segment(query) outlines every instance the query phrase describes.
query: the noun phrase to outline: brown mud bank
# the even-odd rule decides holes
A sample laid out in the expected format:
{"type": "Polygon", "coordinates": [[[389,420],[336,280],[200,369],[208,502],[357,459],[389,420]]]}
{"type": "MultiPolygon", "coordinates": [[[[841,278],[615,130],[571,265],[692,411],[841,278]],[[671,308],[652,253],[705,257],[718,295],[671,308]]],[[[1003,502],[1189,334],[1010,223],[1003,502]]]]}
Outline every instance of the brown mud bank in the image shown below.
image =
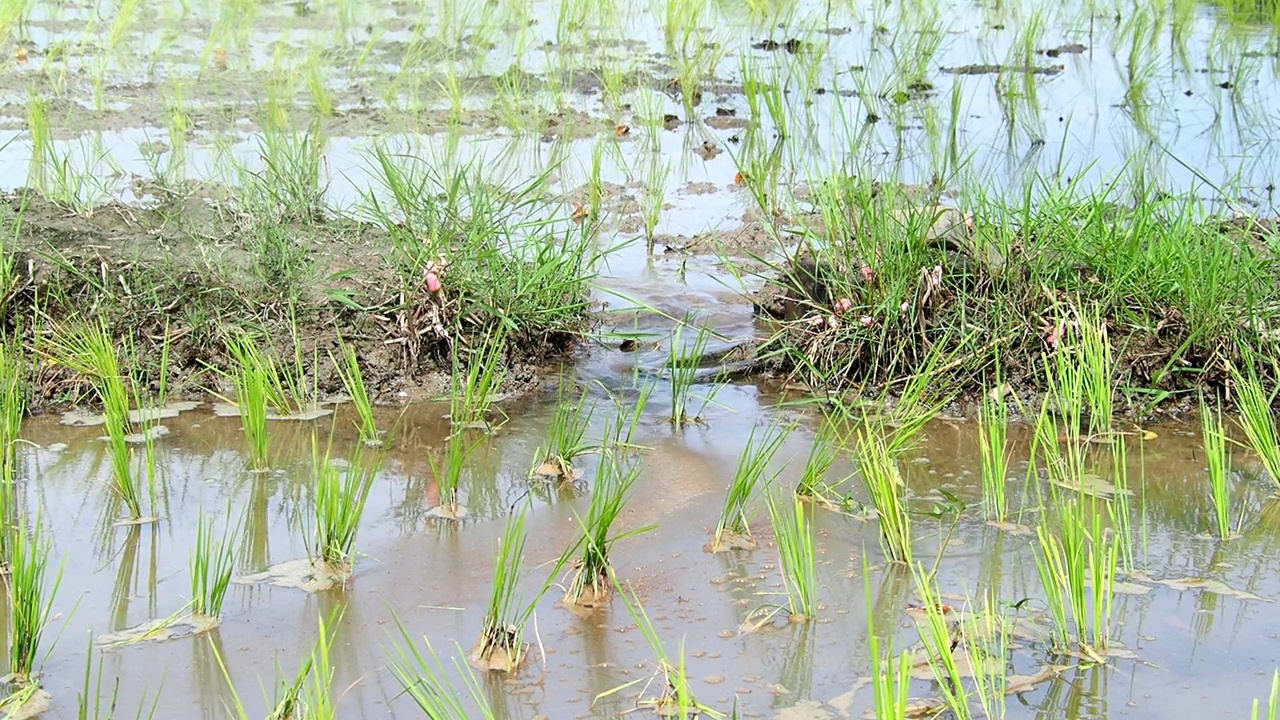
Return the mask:
{"type": "Polygon", "coordinates": [[[576,347],[591,322],[589,292],[593,261],[584,238],[544,235],[533,253],[515,249],[521,240],[509,236],[477,238],[462,227],[415,227],[412,217],[388,226],[324,215],[302,220],[247,212],[194,186],[183,196],[168,194],[150,208],[111,203],[88,214],[72,214],[30,192],[0,197],[0,222],[6,230],[0,249],[0,334],[20,338],[36,362],[31,402],[33,410],[51,402],[78,401],[82,389],[67,372],[42,361],[41,346],[61,325],[101,319],[120,344],[123,362],[157,388],[166,342],[168,391],[182,395],[224,389],[228,333],[249,332],[283,364],[297,362],[320,393],[339,393],[343,387],[336,366],[344,344],[355,349],[371,397],[386,399],[433,397],[446,391],[454,361],[464,362],[483,338],[502,337],[505,396],[537,385],[540,364],[576,347]],[[476,253],[469,243],[493,243],[494,252],[476,253]],[[419,231],[433,240],[415,241],[419,231]]]}

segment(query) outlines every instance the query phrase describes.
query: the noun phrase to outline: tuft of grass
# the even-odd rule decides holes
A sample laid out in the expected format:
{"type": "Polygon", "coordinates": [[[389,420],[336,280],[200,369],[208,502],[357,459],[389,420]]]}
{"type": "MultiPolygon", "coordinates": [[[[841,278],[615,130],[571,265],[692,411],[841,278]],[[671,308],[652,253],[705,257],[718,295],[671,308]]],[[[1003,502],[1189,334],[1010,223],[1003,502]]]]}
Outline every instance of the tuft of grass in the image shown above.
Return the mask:
{"type": "MultiPolygon", "coordinates": [[[[268,698],[268,706],[272,708],[266,720],[334,720],[337,716],[331,689],[334,673],[330,658],[337,627],[342,619],[342,608],[337,608],[327,622],[323,616],[319,617],[319,634],[311,652],[302,661],[292,678],[281,680],[282,672],[277,661],[275,666],[276,690],[273,698],[268,698]]],[[[237,720],[252,720],[234,686],[215,637],[210,636],[210,646],[230,694],[227,714],[237,720]]]]}
{"type": "Polygon", "coordinates": [[[988,519],[1002,523],[1006,521],[1008,510],[1006,490],[1010,453],[1007,440],[1008,426],[1008,407],[1002,402],[985,395],[979,411],[978,426],[984,511],[988,519]]]}
{"type": "Polygon", "coordinates": [[[1231,495],[1229,481],[1232,466],[1226,449],[1227,441],[1224,426],[1220,412],[1212,412],[1201,397],[1200,409],[1203,445],[1209,480],[1209,493],[1214,513],[1215,530],[1219,538],[1225,539],[1231,537],[1231,495]]]}
{"type": "Polygon", "coordinates": [[[775,533],[785,591],[788,599],[787,611],[794,622],[816,618],[818,584],[813,529],[802,503],[798,497],[792,497],[781,509],[771,494],[766,502],[775,533]]]}
{"type": "Polygon", "coordinates": [[[348,461],[340,463],[331,458],[331,446],[321,456],[317,440],[313,435],[314,511],[314,530],[308,552],[313,561],[323,563],[337,570],[349,571],[354,563],[354,547],[360,521],[369,495],[383,460],[382,454],[371,460],[365,458],[360,444],[348,461]]]}
{"type": "Polygon", "coordinates": [[[272,410],[281,411],[288,404],[283,375],[274,359],[260,348],[260,339],[246,333],[230,334],[226,339],[226,348],[233,362],[230,374],[235,390],[235,404],[238,409],[242,428],[250,450],[251,466],[257,470],[265,470],[270,463],[267,430],[267,417],[272,410]]]}
{"type": "Polygon", "coordinates": [[[454,656],[453,664],[462,677],[467,695],[475,705],[478,715],[463,704],[461,695],[448,679],[448,670],[439,658],[427,637],[423,636],[424,652],[420,650],[399,618],[394,617],[402,643],[395,643],[391,671],[405,692],[428,718],[435,720],[471,720],[476,717],[486,720],[497,720],[497,714],[485,694],[479,680],[467,665],[458,659],[464,654],[459,647],[454,656]]]}
{"type": "MultiPolygon", "coordinates": [[[[76,720],[114,720],[117,707],[120,703],[118,681],[113,687],[104,704],[103,665],[99,662],[95,672],[94,663],[95,649],[93,635],[89,636],[82,687],[77,694],[76,720]]],[[[150,699],[150,705],[148,710],[148,692],[144,690],[140,698],[135,716],[136,720],[150,720],[155,717],[160,697],[158,690],[150,699]]],[[[0,702],[0,708],[6,707],[8,703],[0,702]]],[[[13,707],[21,707],[20,701],[13,707]]],[[[32,684],[27,687],[36,687],[32,684]]]]}
{"type": "Polygon", "coordinates": [[[1007,664],[1009,660],[1011,629],[998,612],[999,603],[992,594],[984,596],[982,606],[977,610],[968,609],[959,626],[962,642],[973,677],[972,692],[986,718],[1005,718],[1005,701],[1008,684],[1007,664]]]}
{"type": "Polygon", "coordinates": [[[356,425],[361,443],[371,447],[382,446],[382,433],[378,430],[373,411],[373,403],[363,379],[358,356],[354,348],[342,341],[340,353],[342,357],[340,361],[331,354],[330,357],[356,412],[357,418],[356,425]]]}
{"type": "Polygon", "coordinates": [[[8,546],[10,554],[10,572],[5,576],[9,599],[9,673],[17,684],[29,683],[36,669],[42,636],[52,616],[51,608],[62,579],[61,567],[54,576],[51,584],[47,582],[49,547],[42,534],[40,519],[37,514],[29,534],[21,522],[9,531],[8,546]]]}
{"type": "Polygon", "coordinates": [[[750,518],[748,508],[762,482],[766,485],[778,472],[766,478],[766,473],[773,458],[789,434],[791,429],[774,425],[762,432],[760,426],[753,427],[745,448],[739,457],[734,476],[730,482],[716,528],[713,543],[713,549],[727,548],[726,543],[736,540],[744,542],[748,545],[753,544],[749,527],[750,518]]]}
{"type": "Polygon", "coordinates": [[[906,503],[906,486],[899,469],[895,452],[891,449],[894,441],[885,439],[883,431],[869,426],[864,426],[857,431],[854,447],[855,455],[862,479],[870,495],[879,520],[881,544],[888,560],[909,565],[912,563],[911,522],[906,503]]]}
{"type": "Polygon", "coordinates": [[[220,616],[235,564],[235,539],[239,528],[232,528],[229,522],[230,512],[228,508],[227,519],[221,538],[215,539],[213,528],[202,512],[197,521],[195,545],[189,561],[189,570],[191,586],[192,610],[195,614],[213,618],[220,616]]]}
{"type": "Polygon", "coordinates": [[[577,554],[573,575],[566,592],[565,601],[575,604],[593,606],[602,604],[610,595],[612,567],[610,557],[612,547],[618,541],[653,529],[654,525],[645,526],[617,535],[612,534],[612,527],[622,512],[641,471],[640,463],[623,457],[622,450],[615,445],[603,448],[586,517],[578,517],[580,535],[562,556],[562,562],[577,554]]]}
{"type": "Polygon", "coordinates": [[[1264,469],[1276,485],[1280,487],[1280,435],[1271,409],[1275,394],[1266,392],[1251,356],[1247,356],[1246,368],[1244,372],[1232,367],[1232,377],[1235,388],[1235,400],[1240,413],[1239,424],[1245,435],[1250,449],[1259,457],[1264,469]]]}
{"type": "Polygon", "coordinates": [[[550,588],[567,558],[563,556],[534,597],[525,600],[517,595],[521,577],[521,566],[526,537],[524,526],[526,506],[508,517],[496,556],[492,588],[481,633],[471,655],[472,662],[481,669],[515,673],[522,663],[527,646],[523,641],[524,628],[540,600],[550,588]]]}

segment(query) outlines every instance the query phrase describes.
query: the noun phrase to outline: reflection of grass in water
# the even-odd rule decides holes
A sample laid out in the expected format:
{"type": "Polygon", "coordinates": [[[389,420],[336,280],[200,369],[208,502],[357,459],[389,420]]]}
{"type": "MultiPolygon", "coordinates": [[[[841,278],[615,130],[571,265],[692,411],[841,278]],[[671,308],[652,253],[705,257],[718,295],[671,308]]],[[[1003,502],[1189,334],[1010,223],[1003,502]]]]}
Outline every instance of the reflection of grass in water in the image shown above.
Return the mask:
{"type": "MultiPolygon", "coordinates": [[[[932,671],[946,705],[957,720],[968,720],[972,715],[969,703],[969,696],[955,651],[959,640],[958,628],[953,625],[950,616],[954,610],[941,602],[941,595],[932,576],[919,564],[913,564],[911,568],[916,590],[921,599],[923,620],[916,619],[927,663],[932,671]]],[[[982,672],[979,666],[974,673],[982,672]]]]}
{"type": "Polygon", "coordinates": [[[868,647],[872,668],[871,679],[875,717],[881,719],[904,720],[907,716],[908,701],[910,686],[911,653],[906,651],[895,655],[893,629],[892,625],[884,639],[877,633],[875,621],[877,603],[873,602],[870,574],[867,556],[864,552],[862,564],[867,625],[868,647]]]}

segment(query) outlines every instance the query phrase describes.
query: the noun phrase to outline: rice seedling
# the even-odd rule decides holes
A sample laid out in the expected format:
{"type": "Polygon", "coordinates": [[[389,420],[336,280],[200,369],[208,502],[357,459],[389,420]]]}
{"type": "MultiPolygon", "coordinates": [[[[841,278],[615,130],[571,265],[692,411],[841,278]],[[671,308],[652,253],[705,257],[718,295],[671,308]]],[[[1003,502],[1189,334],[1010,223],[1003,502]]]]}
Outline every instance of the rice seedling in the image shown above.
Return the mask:
{"type": "Polygon", "coordinates": [[[1226,448],[1227,439],[1220,411],[1212,412],[1201,397],[1200,410],[1203,446],[1209,481],[1209,493],[1214,513],[1215,530],[1219,538],[1226,539],[1232,535],[1231,518],[1231,495],[1229,483],[1231,464],[1226,448]]]}
{"type": "Polygon", "coordinates": [[[562,556],[534,597],[525,600],[517,595],[526,536],[524,526],[526,506],[522,507],[508,518],[496,556],[492,589],[481,633],[469,657],[473,665],[482,670],[494,670],[511,673],[517,671],[522,663],[527,646],[523,641],[524,628],[536,608],[537,604],[549,589],[567,560],[567,556],[562,556]]]}
{"type": "Polygon", "coordinates": [[[1000,602],[990,593],[984,596],[982,606],[978,609],[967,608],[965,616],[960,623],[962,642],[973,678],[971,697],[975,698],[985,717],[994,720],[1005,718],[1005,702],[1008,686],[1007,664],[1010,652],[1011,630],[998,610],[1000,602]]]}
{"type": "Polygon", "coordinates": [[[132,392],[126,387],[126,376],[121,370],[116,348],[117,343],[103,321],[59,327],[48,345],[53,361],[83,376],[93,389],[101,402],[112,470],[113,488],[126,507],[131,519],[137,521],[142,519],[142,492],[132,467],[133,451],[127,438],[134,430],[130,417],[130,397],[137,397],[136,391],[132,392]]]}
{"type": "Polygon", "coordinates": [[[202,512],[198,518],[194,546],[189,562],[189,571],[191,587],[191,609],[193,613],[208,618],[219,618],[234,568],[235,539],[240,528],[229,525],[230,509],[228,507],[227,520],[220,538],[215,539],[213,528],[202,512]]]}
{"type": "Polygon", "coordinates": [[[226,339],[226,348],[233,362],[230,374],[235,390],[235,403],[249,448],[251,468],[264,471],[270,464],[268,441],[266,426],[269,413],[274,409],[283,408],[287,402],[282,375],[274,359],[261,350],[257,339],[245,333],[229,335],[226,339]]]}
{"type": "Polygon", "coordinates": [[[763,428],[759,425],[753,428],[735,469],[734,476],[730,482],[717,524],[712,544],[712,552],[719,552],[733,548],[754,549],[755,545],[749,526],[750,519],[749,506],[760,486],[768,484],[780,471],[776,471],[766,477],[771,462],[790,432],[790,428],[774,425],[763,428]]]}
{"type": "Polygon", "coordinates": [[[1037,543],[1036,563],[1050,618],[1054,627],[1053,636],[1056,649],[1067,650],[1072,642],[1084,652],[1095,654],[1105,653],[1110,637],[1114,583],[1119,553],[1113,531],[1103,525],[1103,514],[1097,506],[1097,502],[1082,495],[1068,500],[1061,509],[1061,517],[1056,530],[1044,524],[1037,528],[1037,543]]]}
{"type": "Polygon", "coordinates": [[[308,661],[299,672],[299,680],[303,675],[305,670],[306,681],[303,685],[300,699],[302,711],[295,710],[292,714],[272,715],[269,720],[286,720],[290,718],[303,718],[318,720],[335,720],[339,717],[336,711],[332,688],[334,676],[334,668],[330,657],[337,625],[341,618],[338,614],[327,623],[322,614],[318,619],[319,631],[315,645],[308,661]]]}
{"type": "Polygon", "coordinates": [[[616,585],[629,613],[657,661],[657,667],[652,675],[637,679],[597,695],[595,701],[639,685],[643,687],[636,701],[636,707],[649,707],[657,716],[682,718],[703,717],[720,720],[726,715],[698,702],[690,688],[686,671],[682,643],[674,663],[667,653],[657,632],[635,592],[628,592],[620,585],[616,585]],[[647,690],[656,682],[660,688],[656,696],[651,696],[647,690]]]}
{"type": "Polygon", "coordinates": [[[797,622],[815,619],[817,612],[817,592],[818,586],[813,529],[800,498],[793,496],[785,502],[786,506],[779,508],[779,502],[771,495],[767,495],[766,503],[774,530],[780,561],[780,567],[788,603],[783,607],[792,621],[797,622]]]}
{"type": "Polygon", "coordinates": [[[1083,374],[1083,387],[1086,406],[1088,410],[1090,436],[1107,438],[1112,432],[1114,385],[1113,379],[1115,368],[1112,350],[1108,337],[1106,323],[1101,317],[1098,309],[1078,315],[1079,335],[1079,345],[1076,352],[1083,374]]]}
{"type": "Polygon", "coordinates": [[[819,430],[812,444],[794,494],[799,498],[827,504],[831,504],[832,485],[826,481],[826,476],[838,456],[838,434],[831,422],[825,422],[819,430]]]}
{"type": "Polygon", "coordinates": [[[434,517],[452,520],[460,520],[466,513],[460,502],[459,489],[462,477],[467,461],[484,440],[482,438],[470,439],[470,435],[465,429],[460,429],[449,436],[439,456],[429,454],[428,459],[438,499],[436,504],[430,511],[434,517]]]}
{"type": "Polygon", "coordinates": [[[428,718],[439,720],[471,720],[477,716],[485,720],[497,720],[497,715],[474,672],[460,659],[464,654],[459,646],[453,658],[453,664],[461,675],[467,696],[475,706],[474,712],[463,704],[462,696],[447,678],[448,670],[437,655],[428,638],[424,635],[425,654],[420,650],[399,618],[395,617],[395,622],[402,642],[395,643],[391,670],[404,692],[428,718]]]}
{"type": "Polygon", "coordinates": [[[347,462],[339,463],[331,457],[331,446],[321,456],[316,438],[313,435],[314,511],[314,528],[308,551],[311,560],[343,573],[350,573],[354,563],[354,545],[364,508],[383,459],[381,454],[371,460],[364,459],[360,444],[347,462]]]}
{"type": "Polygon", "coordinates": [[[454,425],[462,427],[479,427],[490,429],[488,417],[503,377],[502,365],[506,348],[506,341],[502,332],[493,332],[483,338],[480,344],[466,359],[465,364],[455,343],[452,359],[451,389],[449,418],[454,425]]]}
{"type": "Polygon", "coordinates": [[[17,685],[29,683],[37,667],[41,640],[52,616],[52,605],[58,591],[62,577],[62,567],[54,575],[51,583],[47,582],[49,547],[42,534],[40,518],[38,514],[29,533],[21,523],[8,530],[9,572],[5,576],[9,600],[8,636],[9,642],[9,675],[17,685]]]}
{"type": "Polygon", "coordinates": [[[906,486],[899,469],[890,441],[886,441],[883,430],[864,426],[857,431],[854,447],[855,456],[861,475],[879,519],[881,544],[886,556],[890,561],[910,565],[912,561],[911,532],[911,522],[906,503],[906,486]]]}
{"type": "Polygon", "coordinates": [[[341,346],[341,361],[330,355],[331,359],[356,412],[357,420],[356,424],[361,442],[370,447],[382,446],[382,433],[378,430],[373,411],[373,404],[364,381],[357,354],[353,347],[343,342],[341,346]]]}
{"type": "Polygon", "coordinates": [[[670,422],[678,429],[691,424],[701,424],[705,422],[702,415],[721,387],[714,383],[705,394],[698,396],[693,395],[693,387],[698,378],[699,366],[705,355],[713,332],[704,326],[698,327],[696,336],[686,348],[683,335],[689,319],[675,327],[669,340],[668,351],[668,381],[671,398],[670,422]],[[696,411],[691,411],[692,403],[696,400],[702,401],[696,411]]]}
{"type": "Polygon", "coordinates": [[[1280,712],[1280,671],[1273,672],[1273,678],[1266,711],[1263,715],[1259,715],[1259,700],[1255,699],[1252,706],[1251,716],[1252,720],[1258,720],[1261,718],[1266,718],[1266,720],[1276,720],[1278,712],[1280,712]]]}
{"type": "MultiPolygon", "coordinates": [[[[957,720],[968,720],[972,715],[969,703],[969,693],[965,686],[956,650],[960,646],[961,630],[959,624],[950,617],[954,611],[951,607],[942,603],[940,594],[931,575],[927,573],[922,565],[916,564],[911,567],[916,589],[922,600],[922,618],[917,620],[925,655],[947,707],[957,720]]],[[[980,671],[974,667],[975,674],[980,671]]]]}
{"type": "Polygon", "coordinates": [[[984,512],[989,520],[999,523],[1006,522],[1008,510],[1006,491],[1010,452],[1007,440],[1008,426],[1008,407],[1001,401],[985,395],[979,410],[978,424],[979,444],[981,456],[981,474],[984,512]]]}
{"type": "MultiPolygon", "coordinates": [[[[337,627],[342,617],[342,607],[333,612],[327,622],[323,616],[319,616],[319,634],[311,652],[305,657],[292,677],[283,680],[279,662],[275,664],[276,691],[267,704],[272,708],[266,720],[332,720],[337,717],[331,691],[334,669],[330,658],[337,627]]],[[[238,720],[251,720],[234,685],[215,636],[210,636],[210,646],[230,695],[226,714],[238,720]]]]}
{"type": "Polygon", "coordinates": [[[26,409],[26,363],[21,349],[17,342],[0,340],[0,483],[13,481],[16,468],[17,442],[26,409]]]}
{"type": "Polygon", "coordinates": [[[594,406],[588,406],[588,396],[585,389],[575,401],[567,397],[562,391],[548,429],[547,449],[540,452],[540,464],[535,470],[536,474],[548,477],[557,477],[572,481],[576,474],[573,464],[574,459],[593,448],[592,443],[583,440],[595,411],[594,406]]]}
{"type": "Polygon", "coordinates": [[[650,254],[654,251],[656,227],[661,216],[665,200],[667,178],[671,171],[671,165],[662,154],[656,152],[651,154],[645,178],[644,190],[641,203],[647,250],[650,254]]]}
{"type": "Polygon", "coordinates": [[[1251,355],[1248,359],[1244,373],[1233,366],[1232,375],[1235,392],[1235,401],[1240,413],[1238,423],[1245,435],[1249,447],[1259,458],[1264,469],[1275,483],[1280,487],[1280,436],[1271,409],[1274,394],[1265,391],[1251,355]]]}
{"type": "Polygon", "coordinates": [[[567,558],[578,556],[573,566],[573,575],[568,585],[564,599],[566,603],[587,607],[603,605],[610,597],[612,567],[610,555],[613,546],[617,541],[652,530],[654,525],[643,526],[620,534],[612,534],[612,527],[624,509],[641,469],[639,462],[622,457],[622,452],[616,445],[602,449],[591,498],[585,518],[577,517],[580,535],[562,556],[561,562],[567,562],[567,558]]]}

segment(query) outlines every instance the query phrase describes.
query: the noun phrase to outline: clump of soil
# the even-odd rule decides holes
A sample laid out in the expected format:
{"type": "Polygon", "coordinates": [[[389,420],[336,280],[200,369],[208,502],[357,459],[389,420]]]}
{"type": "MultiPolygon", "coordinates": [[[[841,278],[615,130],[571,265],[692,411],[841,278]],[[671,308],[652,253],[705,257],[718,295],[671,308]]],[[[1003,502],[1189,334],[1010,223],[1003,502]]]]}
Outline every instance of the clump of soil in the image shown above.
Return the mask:
{"type": "Polygon", "coordinates": [[[513,628],[496,628],[479,638],[468,653],[468,662],[478,670],[502,672],[510,674],[518,671],[524,660],[529,645],[519,641],[519,633],[513,628]]]}

